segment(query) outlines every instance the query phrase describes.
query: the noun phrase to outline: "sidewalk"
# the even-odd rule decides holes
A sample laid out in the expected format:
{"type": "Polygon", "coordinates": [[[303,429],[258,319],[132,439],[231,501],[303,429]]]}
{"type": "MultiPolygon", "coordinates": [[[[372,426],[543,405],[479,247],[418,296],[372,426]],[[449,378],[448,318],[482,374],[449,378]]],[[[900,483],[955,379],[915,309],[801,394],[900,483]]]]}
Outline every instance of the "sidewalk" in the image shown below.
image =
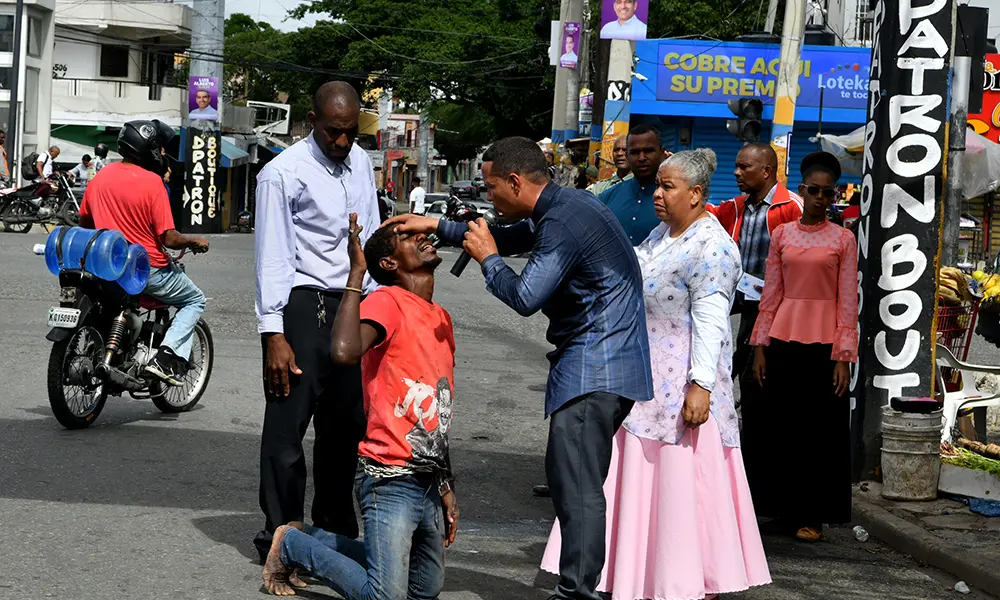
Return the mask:
{"type": "Polygon", "coordinates": [[[880,483],[866,482],[853,489],[853,520],[868,530],[871,535],[897,550],[910,555],[915,559],[953,574],[957,578],[994,596],[1000,596],[1000,518],[990,518],[971,513],[966,503],[945,499],[928,502],[898,502],[882,499],[880,483]]]}

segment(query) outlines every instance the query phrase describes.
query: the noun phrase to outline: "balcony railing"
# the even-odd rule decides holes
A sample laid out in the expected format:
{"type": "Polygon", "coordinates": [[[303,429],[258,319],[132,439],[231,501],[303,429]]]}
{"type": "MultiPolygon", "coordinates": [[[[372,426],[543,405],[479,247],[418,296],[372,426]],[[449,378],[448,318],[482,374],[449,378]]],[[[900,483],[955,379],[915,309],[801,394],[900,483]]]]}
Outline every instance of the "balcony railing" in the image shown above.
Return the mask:
{"type": "Polygon", "coordinates": [[[181,126],[183,102],[187,100],[187,90],[162,86],[149,86],[117,81],[74,79],[55,79],[52,83],[52,122],[58,124],[75,124],[117,126],[130,120],[143,119],[158,119],[172,126],[181,126]]]}

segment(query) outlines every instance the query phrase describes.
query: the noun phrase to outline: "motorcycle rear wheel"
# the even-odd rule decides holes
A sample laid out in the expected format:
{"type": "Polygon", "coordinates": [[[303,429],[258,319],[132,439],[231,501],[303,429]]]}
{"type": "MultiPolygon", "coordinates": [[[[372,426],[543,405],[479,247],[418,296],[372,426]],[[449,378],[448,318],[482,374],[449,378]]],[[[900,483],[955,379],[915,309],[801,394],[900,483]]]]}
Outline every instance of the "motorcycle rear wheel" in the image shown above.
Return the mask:
{"type": "Polygon", "coordinates": [[[182,386],[173,386],[157,381],[150,385],[151,398],[155,406],[163,413],[180,413],[190,411],[198,404],[209,382],[214,361],[214,343],[210,327],[204,320],[199,320],[195,327],[188,370],[181,379],[182,386]]]}
{"type": "Polygon", "coordinates": [[[50,353],[47,381],[49,403],[54,416],[61,425],[68,429],[82,429],[90,426],[102,412],[107,399],[107,392],[104,385],[86,386],[69,381],[70,371],[75,361],[90,361],[94,367],[100,361],[104,347],[102,336],[94,327],[86,325],[76,331],[69,339],[54,343],[50,353]]]}
{"type": "MultiPolygon", "coordinates": [[[[5,232],[26,234],[32,228],[33,222],[26,222],[12,223],[3,219],[4,230],[5,232]]],[[[4,217],[20,217],[29,215],[29,209],[18,201],[7,208],[4,212],[4,217]]]]}
{"type": "Polygon", "coordinates": [[[80,222],[78,211],[73,201],[70,200],[63,203],[60,209],[59,218],[65,225],[72,227],[79,226],[80,222]]]}

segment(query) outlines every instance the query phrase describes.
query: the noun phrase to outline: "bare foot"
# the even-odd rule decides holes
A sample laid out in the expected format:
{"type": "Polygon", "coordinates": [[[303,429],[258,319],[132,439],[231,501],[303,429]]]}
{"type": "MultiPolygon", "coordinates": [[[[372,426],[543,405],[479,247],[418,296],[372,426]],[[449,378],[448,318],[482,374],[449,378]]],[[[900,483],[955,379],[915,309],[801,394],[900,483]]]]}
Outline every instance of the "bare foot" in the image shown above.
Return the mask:
{"type": "Polygon", "coordinates": [[[299,577],[299,569],[293,569],[288,576],[288,582],[293,588],[302,589],[309,586],[299,577]]]}
{"type": "Polygon", "coordinates": [[[290,569],[280,561],[280,544],[289,527],[280,525],[276,530],[273,536],[271,547],[265,561],[263,569],[263,583],[266,590],[273,595],[282,596],[290,596],[295,595],[295,591],[289,584],[289,577],[290,569]]]}

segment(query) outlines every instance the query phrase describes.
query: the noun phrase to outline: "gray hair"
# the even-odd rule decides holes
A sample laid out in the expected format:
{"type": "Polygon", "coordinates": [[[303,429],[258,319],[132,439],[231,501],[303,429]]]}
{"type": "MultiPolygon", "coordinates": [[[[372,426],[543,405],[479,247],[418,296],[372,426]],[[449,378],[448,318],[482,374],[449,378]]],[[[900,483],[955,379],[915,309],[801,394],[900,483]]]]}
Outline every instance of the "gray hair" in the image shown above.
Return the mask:
{"type": "Polygon", "coordinates": [[[717,166],[717,157],[713,150],[706,148],[701,148],[693,150],[677,152],[662,162],[660,166],[668,166],[679,169],[684,179],[690,187],[701,186],[704,200],[708,199],[709,185],[717,166]]]}

